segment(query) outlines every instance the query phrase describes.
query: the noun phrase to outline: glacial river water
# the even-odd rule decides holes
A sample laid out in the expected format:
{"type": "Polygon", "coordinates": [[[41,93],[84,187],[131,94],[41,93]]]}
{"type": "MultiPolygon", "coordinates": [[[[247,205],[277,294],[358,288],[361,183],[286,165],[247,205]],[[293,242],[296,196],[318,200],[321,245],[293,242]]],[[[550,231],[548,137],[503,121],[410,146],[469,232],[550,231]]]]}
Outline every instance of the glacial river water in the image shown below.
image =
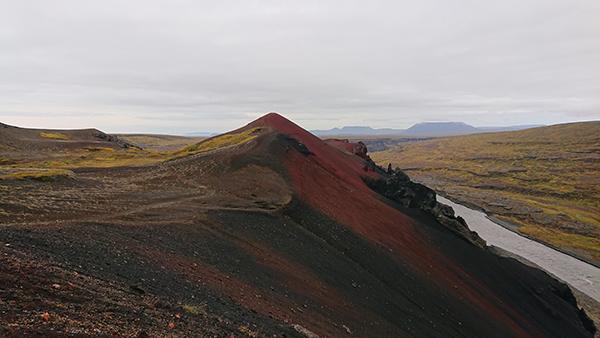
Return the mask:
{"type": "Polygon", "coordinates": [[[442,197],[438,195],[438,201],[452,207],[457,215],[463,217],[471,230],[475,231],[490,245],[496,246],[526,259],[534,263],[551,274],[594,299],[600,302],[600,268],[587,263],[517,234],[499,225],[488,219],[485,213],[471,209],[442,197]]]}

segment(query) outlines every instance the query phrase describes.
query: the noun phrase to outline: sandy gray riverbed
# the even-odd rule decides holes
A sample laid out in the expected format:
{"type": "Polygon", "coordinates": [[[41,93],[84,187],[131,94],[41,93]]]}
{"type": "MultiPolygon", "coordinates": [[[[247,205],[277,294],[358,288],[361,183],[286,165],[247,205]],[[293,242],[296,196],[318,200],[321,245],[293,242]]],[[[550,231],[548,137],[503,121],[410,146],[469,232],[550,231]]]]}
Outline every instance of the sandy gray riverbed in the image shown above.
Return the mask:
{"type": "Polygon", "coordinates": [[[503,227],[488,219],[486,213],[471,209],[442,197],[438,195],[438,201],[452,207],[457,215],[465,219],[470,229],[477,232],[487,243],[505,250],[522,257],[540,267],[595,300],[600,302],[600,269],[592,265],[522,236],[503,227]]]}

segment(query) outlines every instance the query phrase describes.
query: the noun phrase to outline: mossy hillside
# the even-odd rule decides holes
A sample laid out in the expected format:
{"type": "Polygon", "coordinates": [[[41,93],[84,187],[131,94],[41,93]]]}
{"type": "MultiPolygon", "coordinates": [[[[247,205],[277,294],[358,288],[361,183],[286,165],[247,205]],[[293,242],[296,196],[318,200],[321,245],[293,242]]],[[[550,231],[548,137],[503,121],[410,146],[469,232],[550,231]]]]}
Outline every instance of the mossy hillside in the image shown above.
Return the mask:
{"type": "Polygon", "coordinates": [[[150,165],[199,153],[237,145],[245,143],[253,139],[258,135],[260,128],[254,128],[238,133],[225,134],[173,151],[160,151],[131,148],[127,149],[116,149],[108,147],[87,147],[82,149],[56,152],[49,152],[45,154],[39,154],[34,158],[16,158],[4,157],[0,158],[0,169],[13,171],[20,168],[35,170],[64,169],[68,170],[80,168],[90,168],[133,167],[150,165]]]}
{"type": "Polygon", "coordinates": [[[144,166],[159,163],[173,157],[173,152],[157,152],[145,151],[137,149],[114,149],[106,147],[95,147],[92,149],[84,149],[68,151],[50,152],[36,156],[35,158],[13,158],[0,163],[0,170],[8,170],[21,168],[40,169],[66,169],[89,168],[102,168],[132,166],[144,166]]]}
{"type": "Polygon", "coordinates": [[[592,258],[600,261],[600,243],[597,239],[600,230],[600,122],[583,122],[544,127],[512,132],[490,133],[443,138],[402,144],[394,148],[370,154],[372,158],[383,166],[390,163],[403,169],[414,179],[428,182],[449,195],[457,194],[466,202],[482,206],[486,203],[502,201],[508,209],[495,211],[503,215],[512,217],[515,224],[521,225],[519,231],[532,237],[567,250],[584,251],[592,258]]]}
{"type": "Polygon", "coordinates": [[[207,138],[203,137],[190,137],[166,135],[156,135],[134,134],[122,134],[117,136],[128,143],[136,145],[143,149],[150,150],[162,151],[167,149],[172,151],[182,149],[185,147],[198,143],[207,138]]]}
{"type": "Polygon", "coordinates": [[[249,142],[257,136],[261,129],[262,128],[250,128],[252,129],[245,130],[239,133],[233,133],[225,134],[211,138],[193,145],[186,147],[177,153],[181,154],[192,154],[199,153],[242,144],[249,142]]]}

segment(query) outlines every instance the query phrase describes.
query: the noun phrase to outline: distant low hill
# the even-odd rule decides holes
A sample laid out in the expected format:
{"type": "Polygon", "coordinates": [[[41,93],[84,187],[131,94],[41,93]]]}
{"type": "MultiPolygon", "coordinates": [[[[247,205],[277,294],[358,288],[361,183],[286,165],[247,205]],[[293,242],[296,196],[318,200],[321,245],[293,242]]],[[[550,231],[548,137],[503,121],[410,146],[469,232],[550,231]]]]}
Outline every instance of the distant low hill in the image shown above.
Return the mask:
{"type": "Polygon", "coordinates": [[[483,132],[495,132],[510,131],[514,131],[528,129],[542,127],[544,127],[544,125],[532,124],[530,125],[521,125],[502,127],[477,127],[477,129],[483,132]]]}
{"type": "Polygon", "coordinates": [[[166,159],[171,155],[168,151],[180,148],[203,139],[158,135],[111,135],[94,128],[84,129],[38,129],[18,127],[0,123],[0,181],[4,178],[25,177],[48,180],[64,176],[72,176],[71,170],[85,168],[132,166],[140,166],[159,162],[166,159]]]}
{"type": "Polygon", "coordinates": [[[324,130],[313,130],[312,132],[318,136],[326,137],[329,136],[394,136],[398,135],[403,136],[434,137],[471,134],[487,132],[512,131],[526,129],[540,126],[538,125],[522,125],[499,127],[475,127],[463,122],[425,122],[416,124],[406,129],[382,128],[373,128],[366,126],[347,126],[340,128],[336,128],[324,130]]]}
{"type": "Polygon", "coordinates": [[[568,252],[600,266],[600,162],[600,121],[593,121],[549,126],[517,131],[458,136],[432,139],[418,142],[401,143],[384,151],[372,153],[371,158],[383,165],[390,163],[403,169],[413,178],[460,202],[482,208],[497,218],[515,225],[518,232],[568,252]]]}
{"type": "Polygon", "coordinates": [[[201,141],[207,137],[195,136],[182,136],[172,135],[150,134],[116,134],[117,137],[127,142],[146,150],[159,151],[172,151],[177,150],[201,141]]]}
{"type": "Polygon", "coordinates": [[[132,145],[113,135],[110,135],[96,129],[78,129],[68,130],[23,128],[0,123],[0,150],[21,151],[31,151],[48,150],[77,149],[97,147],[112,148],[114,149],[131,147],[132,145]]]}

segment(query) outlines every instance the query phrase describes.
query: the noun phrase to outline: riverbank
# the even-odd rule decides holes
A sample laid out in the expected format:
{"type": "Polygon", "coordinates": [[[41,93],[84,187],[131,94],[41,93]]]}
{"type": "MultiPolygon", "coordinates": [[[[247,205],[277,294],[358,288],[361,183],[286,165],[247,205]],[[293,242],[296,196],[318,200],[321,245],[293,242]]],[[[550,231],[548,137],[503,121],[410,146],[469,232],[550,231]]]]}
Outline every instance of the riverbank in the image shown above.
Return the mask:
{"type": "MultiPolygon", "coordinates": [[[[584,309],[589,318],[593,320],[597,330],[596,338],[600,338],[600,302],[596,300],[567,283],[567,284],[573,293],[580,307],[584,309]]],[[[545,270],[538,265],[524,258],[509,251],[494,246],[490,246],[491,250],[498,255],[505,257],[512,258],[526,265],[542,270],[554,278],[560,280],[557,276],[545,270]]]]}
{"type": "Polygon", "coordinates": [[[520,226],[516,224],[497,218],[492,211],[486,209],[478,205],[476,205],[468,201],[459,199],[449,195],[441,191],[435,191],[438,195],[458,204],[462,205],[471,209],[476,210],[485,214],[487,219],[496,224],[518,235],[526,238],[530,240],[541,244],[583,262],[594,266],[600,269],[600,263],[595,261],[590,260],[583,256],[569,250],[564,249],[546,241],[544,241],[539,238],[534,237],[519,231],[520,226]]]}
{"type": "Polygon", "coordinates": [[[466,200],[485,208],[487,212],[505,221],[518,225],[518,232],[575,256],[600,267],[600,185],[593,183],[598,180],[597,151],[599,145],[598,134],[600,122],[596,122],[567,124],[507,133],[492,133],[432,139],[427,141],[404,143],[392,148],[369,154],[375,162],[385,167],[390,163],[404,171],[413,180],[462,200],[466,200]]]}
{"type": "Polygon", "coordinates": [[[553,277],[566,283],[572,290],[579,304],[596,324],[600,329],[600,269],[595,266],[568,254],[521,235],[517,232],[512,230],[510,226],[504,226],[494,221],[483,212],[481,208],[471,208],[439,194],[437,200],[452,207],[456,215],[464,218],[471,230],[475,231],[485,240],[492,250],[501,256],[513,258],[527,265],[541,269],[553,277]]]}

